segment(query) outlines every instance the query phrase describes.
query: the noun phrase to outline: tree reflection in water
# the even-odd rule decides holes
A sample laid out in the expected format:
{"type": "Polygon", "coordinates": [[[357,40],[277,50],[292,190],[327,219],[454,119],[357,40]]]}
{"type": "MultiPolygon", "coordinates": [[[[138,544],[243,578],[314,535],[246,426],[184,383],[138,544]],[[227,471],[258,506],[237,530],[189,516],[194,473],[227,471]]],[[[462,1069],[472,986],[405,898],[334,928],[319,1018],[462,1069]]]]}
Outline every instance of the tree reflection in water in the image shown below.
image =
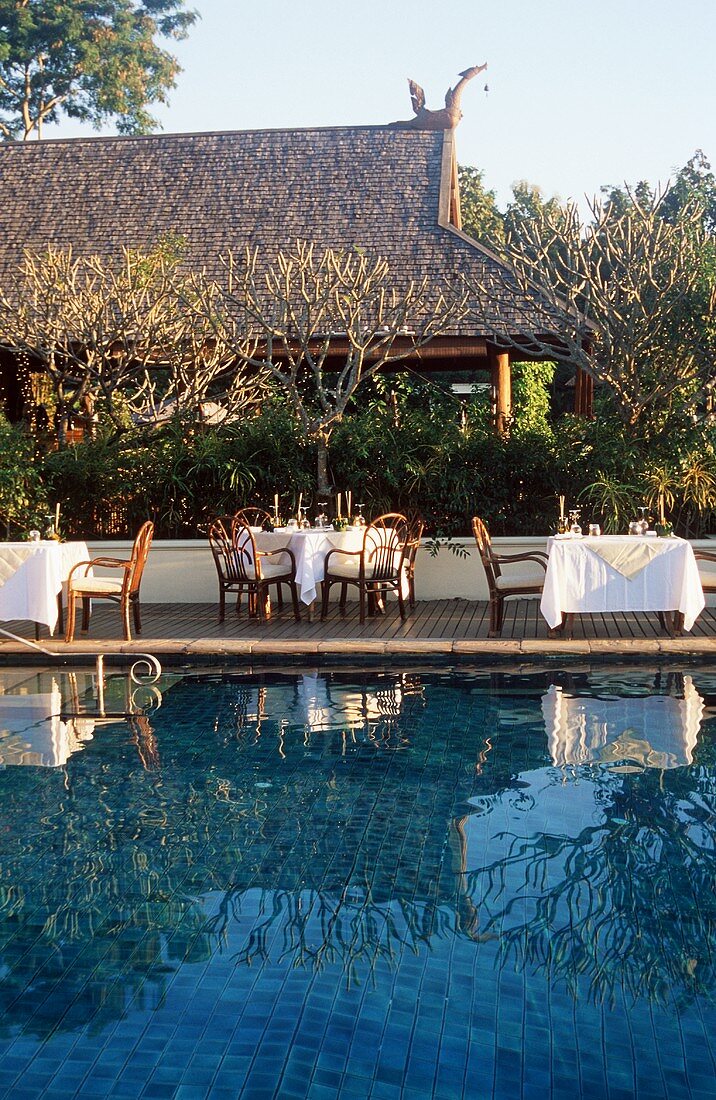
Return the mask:
{"type": "MultiPolygon", "coordinates": [[[[178,968],[224,954],[238,967],[259,963],[341,970],[348,982],[361,981],[452,936],[473,946],[493,940],[499,963],[538,971],[576,991],[586,985],[593,1000],[610,1000],[619,990],[656,1000],[714,997],[714,766],[710,717],[703,719],[693,767],[625,772],[612,764],[556,769],[550,759],[541,705],[549,684],[545,677],[522,678],[328,674],[309,678],[204,676],[176,681],[165,694],[162,710],[138,723],[106,726],[60,769],[10,768],[0,775],[0,956],[4,970],[0,1005],[5,1033],[21,1024],[38,1035],[91,1018],[98,1029],[133,1005],[159,1006],[178,968]]],[[[657,691],[679,694],[678,684],[657,691]]]]}

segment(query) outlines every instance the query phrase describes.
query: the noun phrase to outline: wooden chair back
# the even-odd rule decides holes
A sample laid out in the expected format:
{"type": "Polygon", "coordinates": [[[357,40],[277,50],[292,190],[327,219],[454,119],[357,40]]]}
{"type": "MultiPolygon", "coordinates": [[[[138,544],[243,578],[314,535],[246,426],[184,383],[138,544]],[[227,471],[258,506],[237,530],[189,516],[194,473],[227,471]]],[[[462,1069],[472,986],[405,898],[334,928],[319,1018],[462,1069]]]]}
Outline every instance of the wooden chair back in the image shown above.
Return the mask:
{"type": "Polygon", "coordinates": [[[238,510],[232,519],[236,522],[244,522],[250,526],[263,527],[265,522],[272,522],[272,516],[268,511],[257,506],[249,506],[238,510]]]}
{"type": "Polygon", "coordinates": [[[417,515],[408,518],[408,534],[406,550],[406,562],[410,570],[413,571],[422,536],[425,526],[425,522],[421,516],[417,515]]]}
{"type": "Polygon", "coordinates": [[[134,597],[139,593],[142,577],[146,564],[154,533],[154,523],[146,520],[135,537],[130,559],[130,567],[126,572],[124,584],[126,595],[134,597]]]}
{"type": "Polygon", "coordinates": [[[472,520],[472,530],[486,575],[490,596],[494,596],[497,591],[496,579],[501,575],[499,563],[495,558],[488,529],[484,523],[479,517],[475,516],[472,520]]]}
{"type": "Polygon", "coordinates": [[[367,565],[370,569],[371,580],[394,580],[400,576],[406,558],[409,530],[408,521],[404,515],[397,513],[386,513],[372,521],[365,529],[363,552],[361,559],[361,571],[365,571],[367,565]]]}
{"type": "Polygon", "coordinates": [[[231,583],[239,579],[235,574],[235,566],[231,533],[232,523],[231,517],[218,517],[209,526],[208,537],[213,559],[216,567],[220,583],[231,583]]]}
{"type": "Polygon", "coordinates": [[[255,539],[249,523],[235,516],[232,521],[231,530],[231,538],[233,558],[233,568],[236,580],[247,583],[262,580],[261,567],[255,539]]]}

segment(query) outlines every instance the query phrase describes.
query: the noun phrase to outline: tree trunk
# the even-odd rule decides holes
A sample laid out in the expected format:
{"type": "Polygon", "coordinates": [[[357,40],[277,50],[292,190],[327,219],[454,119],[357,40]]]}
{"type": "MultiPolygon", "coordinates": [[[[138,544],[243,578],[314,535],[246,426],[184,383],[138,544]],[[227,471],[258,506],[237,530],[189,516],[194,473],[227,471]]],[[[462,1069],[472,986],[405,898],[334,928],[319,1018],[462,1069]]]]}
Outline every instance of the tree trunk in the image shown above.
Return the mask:
{"type": "Polygon", "coordinates": [[[330,433],[323,433],[317,437],[317,489],[319,494],[326,496],[331,495],[331,490],[328,480],[328,445],[330,438],[330,433]]]}

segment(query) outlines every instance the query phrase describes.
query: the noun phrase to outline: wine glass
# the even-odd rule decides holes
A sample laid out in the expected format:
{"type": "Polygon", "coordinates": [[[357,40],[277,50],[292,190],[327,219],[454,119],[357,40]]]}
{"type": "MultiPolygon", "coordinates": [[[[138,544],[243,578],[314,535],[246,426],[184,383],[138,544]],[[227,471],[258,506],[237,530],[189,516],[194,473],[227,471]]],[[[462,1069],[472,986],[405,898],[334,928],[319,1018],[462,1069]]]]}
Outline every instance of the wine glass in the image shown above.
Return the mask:
{"type": "Polygon", "coordinates": [[[328,504],[327,500],[317,501],[317,506],[319,510],[315,517],[314,524],[316,528],[324,528],[330,525],[329,518],[326,511],[328,504]]]}
{"type": "Polygon", "coordinates": [[[356,513],[353,518],[352,523],[353,527],[366,527],[366,521],[363,515],[363,510],[365,507],[365,503],[356,503],[355,507],[356,509],[356,513]]]}
{"type": "Polygon", "coordinates": [[[641,534],[645,535],[649,528],[649,521],[647,515],[648,510],[646,506],[639,506],[637,510],[640,514],[639,521],[641,534]]]}
{"type": "Polygon", "coordinates": [[[577,538],[582,537],[583,533],[579,520],[580,520],[580,509],[574,509],[569,512],[570,520],[570,533],[572,536],[577,538]]]}
{"type": "Polygon", "coordinates": [[[308,529],[311,525],[308,519],[307,514],[307,508],[304,506],[302,506],[299,511],[299,515],[298,519],[299,523],[299,527],[302,529],[308,529]]]}

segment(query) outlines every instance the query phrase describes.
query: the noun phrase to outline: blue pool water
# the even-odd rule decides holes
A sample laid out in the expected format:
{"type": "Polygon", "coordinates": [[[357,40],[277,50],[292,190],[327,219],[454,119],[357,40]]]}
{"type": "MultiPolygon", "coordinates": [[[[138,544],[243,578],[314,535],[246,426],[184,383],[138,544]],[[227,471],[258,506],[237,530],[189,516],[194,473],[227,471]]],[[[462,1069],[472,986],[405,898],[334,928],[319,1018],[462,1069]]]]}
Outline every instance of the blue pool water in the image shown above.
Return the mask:
{"type": "Polygon", "coordinates": [[[154,696],[117,676],[107,686],[104,721],[92,716],[97,692],[91,674],[0,669],[0,1097],[284,1098],[654,1098],[712,1100],[716,1086],[715,675],[643,672],[471,674],[166,675],[154,696]]]}

